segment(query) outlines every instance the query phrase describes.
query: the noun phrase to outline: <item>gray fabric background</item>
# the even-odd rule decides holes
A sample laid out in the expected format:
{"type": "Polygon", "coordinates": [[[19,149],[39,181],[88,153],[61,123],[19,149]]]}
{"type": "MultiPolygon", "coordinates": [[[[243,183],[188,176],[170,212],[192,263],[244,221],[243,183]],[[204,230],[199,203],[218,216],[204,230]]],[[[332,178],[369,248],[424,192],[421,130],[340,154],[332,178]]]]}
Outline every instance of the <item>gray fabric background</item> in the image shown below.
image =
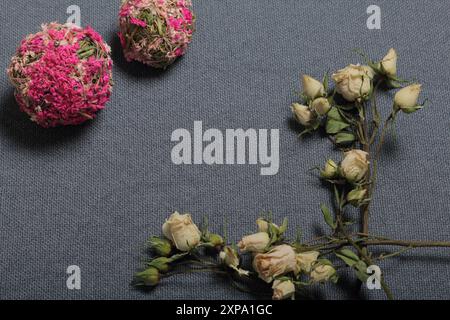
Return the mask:
{"type": "MultiPolygon", "coordinates": [[[[130,288],[130,281],[144,255],[143,245],[149,235],[159,234],[162,223],[173,210],[191,212],[198,222],[205,214],[220,232],[224,215],[229,220],[230,239],[237,240],[245,233],[255,230],[254,221],[262,210],[272,210],[279,219],[287,215],[292,225],[301,225],[307,238],[326,230],[317,204],[329,201],[329,194],[308,169],[323,162],[331,154],[340,159],[327,140],[316,136],[302,140],[297,139],[298,127],[292,124],[288,107],[295,99],[295,91],[299,89],[299,75],[304,72],[319,78],[327,70],[333,71],[351,62],[362,62],[350,49],[358,47],[380,59],[390,46],[398,48],[400,74],[407,78],[417,77],[424,85],[424,95],[431,100],[430,108],[398,121],[396,139],[389,137],[380,170],[379,188],[374,201],[371,229],[375,234],[408,239],[450,239],[450,191],[448,82],[450,38],[448,23],[450,1],[404,1],[222,0],[194,1],[199,28],[187,55],[166,72],[155,72],[139,65],[124,63],[116,38],[119,1],[96,0],[42,1],[5,0],[0,3],[1,30],[0,69],[5,70],[19,42],[26,34],[36,32],[42,22],[67,20],[66,9],[71,3],[81,6],[82,25],[92,25],[113,46],[115,86],[111,102],[95,121],[81,127],[46,130],[37,127],[18,111],[5,72],[0,72],[0,264],[0,299],[182,299],[249,299],[253,297],[230,288],[227,283],[213,276],[194,274],[171,278],[149,294],[130,288]],[[202,120],[205,128],[280,128],[280,174],[263,178],[257,166],[174,166],[170,159],[172,131],[179,128],[192,129],[194,120],[202,120]],[[73,264],[82,268],[82,291],[66,290],[66,267],[73,264]],[[366,28],[366,7],[376,3],[382,8],[382,29],[371,31],[366,28]]],[[[450,295],[450,250],[417,250],[381,265],[396,297],[404,299],[448,299],[450,295]]],[[[318,297],[332,299],[357,298],[349,285],[325,286],[316,292],[318,297]]],[[[379,299],[385,297],[378,290],[361,294],[363,298],[379,299]]],[[[383,103],[385,113],[391,107],[383,103]]]]}

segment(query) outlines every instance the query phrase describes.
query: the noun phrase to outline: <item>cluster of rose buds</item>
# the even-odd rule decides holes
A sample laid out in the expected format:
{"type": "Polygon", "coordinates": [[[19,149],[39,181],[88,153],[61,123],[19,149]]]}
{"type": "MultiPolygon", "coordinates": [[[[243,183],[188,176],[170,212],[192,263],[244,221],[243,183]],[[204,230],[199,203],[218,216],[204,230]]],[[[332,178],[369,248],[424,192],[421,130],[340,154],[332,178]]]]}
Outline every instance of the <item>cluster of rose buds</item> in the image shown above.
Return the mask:
{"type": "Polygon", "coordinates": [[[207,232],[202,233],[194,222],[189,214],[180,214],[175,211],[163,225],[162,230],[165,238],[153,237],[149,239],[149,244],[156,257],[149,262],[146,269],[136,275],[137,285],[154,286],[159,283],[161,273],[165,273],[170,270],[170,265],[185,257],[192,250],[200,246],[219,247],[223,245],[223,240],[221,236],[207,232]]]}
{"type": "MultiPolygon", "coordinates": [[[[366,113],[366,102],[375,103],[371,100],[377,87],[384,83],[388,89],[398,88],[401,81],[397,76],[397,52],[391,48],[381,61],[375,62],[369,61],[367,65],[359,65],[351,64],[333,74],[332,78],[335,83],[335,90],[328,90],[328,77],[321,82],[307,75],[303,76],[303,96],[305,103],[294,103],[291,107],[294,117],[305,129],[303,133],[311,132],[323,126],[326,132],[338,147],[342,148],[345,152],[343,161],[338,166],[332,159],[328,160],[321,172],[321,178],[338,185],[348,186],[350,190],[345,190],[347,204],[351,204],[358,207],[370,201],[367,186],[370,182],[366,176],[369,169],[369,153],[357,148],[357,143],[368,146],[372,143],[374,138],[367,137],[366,133],[362,129],[362,123],[366,113]]],[[[390,119],[393,119],[398,112],[411,113],[423,108],[418,102],[421,84],[412,84],[401,89],[395,94],[390,119]]],[[[374,122],[376,129],[380,123],[374,122]]],[[[371,106],[376,109],[376,104],[371,106]]]]}
{"type": "Polygon", "coordinates": [[[294,297],[297,286],[301,281],[302,285],[320,283],[337,280],[336,271],[330,261],[320,258],[320,252],[316,251],[297,252],[297,248],[282,240],[287,227],[287,220],[280,227],[268,220],[260,218],[256,222],[258,229],[257,233],[243,237],[237,246],[225,244],[222,236],[205,231],[201,232],[188,213],[182,215],[176,212],[164,223],[162,230],[165,238],[153,237],[148,241],[155,255],[153,259],[148,262],[145,270],[136,274],[136,285],[155,286],[160,282],[161,276],[176,267],[177,262],[198,257],[200,248],[213,248],[213,254],[218,260],[217,266],[240,277],[252,277],[271,286],[273,293],[273,299],[281,300],[294,297]],[[241,264],[241,255],[247,253],[252,256],[252,269],[245,269],[241,264]]]}
{"type": "Polygon", "coordinates": [[[325,179],[333,183],[337,183],[341,184],[348,183],[352,190],[347,193],[347,202],[357,207],[367,202],[367,189],[363,186],[367,183],[366,179],[366,175],[369,169],[369,162],[368,158],[369,154],[367,152],[357,149],[352,149],[344,153],[344,157],[339,166],[333,160],[329,159],[320,173],[321,178],[325,179]]]}
{"type": "MultiPolygon", "coordinates": [[[[314,131],[324,124],[327,133],[333,135],[336,144],[348,144],[356,141],[356,136],[349,130],[352,124],[344,113],[353,107],[356,109],[372,97],[374,87],[374,83],[383,82],[392,87],[398,87],[397,68],[397,54],[394,49],[390,49],[384,58],[377,62],[370,62],[366,65],[359,65],[351,64],[331,75],[335,85],[334,91],[328,90],[328,76],[321,82],[307,75],[303,75],[303,97],[306,103],[293,103],[291,108],[295,118],[305,129],[304,133],[314,131]],[[346,104],[341,106],[336,101],[336,92],[344,99],[346,104]]],[[[421,88],[421,84],[412,84],[396,92],[393,107],[394,112],[402,111],[406,113],[412,113],[422,108],[418,101],[421,88]]]]}
{"type": "MultiPolygon", "coordinates": [[[[257,220],[258,232],[244,237],[237,245],[242,254],[248,252],[252,254],[253,260],[252,266],[255,273],[265,282],[272,285],[273,293],[273,299],[277,300],[294,298],[296,290],[296,286],[299,282],[312,284],[330,281],[337,281],[337,277],[336,272],[331,262],[325,259],[319,259],[320,252],[316,251],[298,252],[295,247],[283,241],[283,235],[287,228],[286,221],[281,227],[269,221],[261,218],[257,220]]],[[[240,265],[228,266],[238,268],[240,265]]]]}
{"type": "Polygon", "coordinates": [[[102,109],[109,100],[112,88],[112,61],[110,57],[110,47],[105,43],[100,35],[90,28],[83,29],[71,24],[50,23],[42,26],[42,31],[28,36],[23,41],[15,54],[7,71],[10,80],[16,89],[15,96],[21,110],[27,113],[33,121],[44,127],[53,127],[61,125],[76,125],[94,118],[97,112],[102,109]]]}
{"type": "Polygon", "coordinates": [[[190,0],[125,0],[122,5],[119,16],[120,31],[119,36],[124,52],[125,57],[129,61],[135,60],[156,68],[165,68],[171,64],[179,57],[184,55],[191,40],[194,29],[195,18],[191,9],[192,5],[190,0]]]}

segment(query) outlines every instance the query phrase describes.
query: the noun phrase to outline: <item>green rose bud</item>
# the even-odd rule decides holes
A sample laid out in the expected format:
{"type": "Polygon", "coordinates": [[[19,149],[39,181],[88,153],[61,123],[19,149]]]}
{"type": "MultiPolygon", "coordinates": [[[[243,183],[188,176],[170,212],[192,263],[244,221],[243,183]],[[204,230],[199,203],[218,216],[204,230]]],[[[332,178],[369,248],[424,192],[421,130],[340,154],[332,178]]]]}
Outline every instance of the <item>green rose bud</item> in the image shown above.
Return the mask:
{"type": "Polygon", "coordinates": [[[316,283],[325,282],[333,279],[336,273],[336,271],[331,265],[323,264],[317,264],[311,272],[310,277],[313,283],[316,283]]]}
{"type": "Polygon", "coordinates": [[[153,267],[149,267],[149,268],[143,271],[136,274],[136,280],[142,283],[143,285],[148,286],[155,286],[159,283],[160,277],[159,270],[153,267]]]}
{"type": "Polygon", "coordinates": [[[331,179],[335,178],[338,174],[338,166],[333,160],[329,159],[327,161],[323,170],[321,170],[320,174],[321,178],[326,179],[331,179]]]}
{"type": "Polygon", "coordinates": [[[170,241],[166,239],[164,239],[157,237],[151,237],[149,241],[150,246],[154,253],[159,256],[166,257],[170,255],[172,250],[172,246],[170,241]]]}
{"type": "Polygon", "coordinates": [[[277,225],[267,220],[262,218],[258,218],[256,221],[256,223],[258,227],[258,232],[263,232],[270,233],[270,230],[272,230],[278,233],[280,232],[280,227],[277,225]]]}
{"type": "Polygon", "coordinates": [[[224,240],[223,239],[220,235],[216,234],[209,234],[205,236],[205,240],[210,244],[215,247],[221,246],[224,244],[224,240]]]}
{"type": "Polygon", "coordinates": [[[364,201],[367,195],[367,189],[355,189],[351,191],[350,191],[347,196],[347,201],[354,206],[357,207],[364,201]]]}
{"type": "Polygon", "coordinates": [[[164,273],[169,271],[169,263],[172,262],[172,259],[165,257],[158,257],[160,258],[153,259],[148,265],[157,269],[161,272],[164,273]]]}

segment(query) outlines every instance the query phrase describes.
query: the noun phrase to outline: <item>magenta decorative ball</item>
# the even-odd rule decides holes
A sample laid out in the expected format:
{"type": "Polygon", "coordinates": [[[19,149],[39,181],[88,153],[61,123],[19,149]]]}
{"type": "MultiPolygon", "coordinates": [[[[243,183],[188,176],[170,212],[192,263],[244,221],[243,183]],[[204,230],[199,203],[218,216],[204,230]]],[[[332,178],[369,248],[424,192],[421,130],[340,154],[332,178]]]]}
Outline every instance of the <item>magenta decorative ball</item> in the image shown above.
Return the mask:
{"type": "Polygon", "coordinates": [[[110,55],[110,48],[103,40],[101,36],[90,27],[83,29],[71,24],[50,23],[42,25],[42,31],[28,36],[22,41],[7,70],[10,80],[16,89],[15,94],[16,99],[21,109],[30,116],[31,120],[43,127],[54,127],[64,125],[77,125],[94,118],[99,110],[103,109],[109,100],[112,89],[112,61],[110,55]]]}
{"type": "Polygon", "coordinates": [[[165,68],[171,64],[179,57],[185,54],[195,29],[195,19],[192,9],[192,4],[190,0],[125,0],[122,5],[119,16],[120,31],[119,36],[125,57],[129,61],[138,61],[155,68],[165,68]]]}

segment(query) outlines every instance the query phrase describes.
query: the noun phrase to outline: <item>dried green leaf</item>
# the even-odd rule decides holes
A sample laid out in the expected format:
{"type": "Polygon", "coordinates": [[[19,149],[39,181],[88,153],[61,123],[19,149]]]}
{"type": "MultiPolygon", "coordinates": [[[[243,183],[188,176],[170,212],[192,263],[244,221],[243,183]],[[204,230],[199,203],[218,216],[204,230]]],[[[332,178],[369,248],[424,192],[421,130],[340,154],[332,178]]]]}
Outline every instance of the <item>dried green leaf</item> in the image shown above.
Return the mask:
{"type": "Polygon", "coordinates": [[[330,211],[324,204],[321,204],[321,210],[323,214],[325,222],[333,229],[336,229],[336,223],[335,223],[330,211]]]}
{"type": "Polygon", "coordinates": [[[287,229],[288,225],[288,219],[286,218],[285,217],[282,224],[279,228],[279,230],[278,230],[280,235],[284,233],[287,229]]]}
{"type": "Polygon", "coordinates": [[[348,257],[347,256],[336,252],[335,255],[339,258],[344,261],[345,264],[351,267],[353,267],[358,262],[353,259],[348,257]]]}
{"type": "Polygon", "coordinates": [[[326,125],[326,132],[329,134],[335,134],[350,126],[348,123],[341,121],[336,120],[331,118],[328,118],[326,125]]]}
{"type": "Polygon", "coordinates": [[[344,121],[344,120],[341,115],[338,109],[339,108],[334,107],[332,108],[331,108],[327,115],[328,119],[331,119],[339,121],[344,121]]]}
{"type": "Polygon", "coordinates": [[[359,260],[354,266],[357,278],[362,282],[365,283],[369,277],[367,273],[367,267],[366,263],[361,260],[359,260]]]}
{"type": "Polygon", "coordinates": [[[342,249],[341,251],[340,249],[340,254],[341,254],[347,257],[356,261],[359,261],[360,259],[352,250],[348,249],[342,249]]]}
{"type": "Polygon", "coordinates": [[[329,77],[328,73],[328,72],[324,74],[326,75],[324,75],[322,83],[324,87],[326,93],[327,92],[328,92],[329,77]]]}
{"type": "Polygon", "coordinates": [[[353,133],[343,132],[339,132],[335,137],[335,142],[338,144],[348,144],[353,142],[357,139],[356,138],[353,133]]]}

